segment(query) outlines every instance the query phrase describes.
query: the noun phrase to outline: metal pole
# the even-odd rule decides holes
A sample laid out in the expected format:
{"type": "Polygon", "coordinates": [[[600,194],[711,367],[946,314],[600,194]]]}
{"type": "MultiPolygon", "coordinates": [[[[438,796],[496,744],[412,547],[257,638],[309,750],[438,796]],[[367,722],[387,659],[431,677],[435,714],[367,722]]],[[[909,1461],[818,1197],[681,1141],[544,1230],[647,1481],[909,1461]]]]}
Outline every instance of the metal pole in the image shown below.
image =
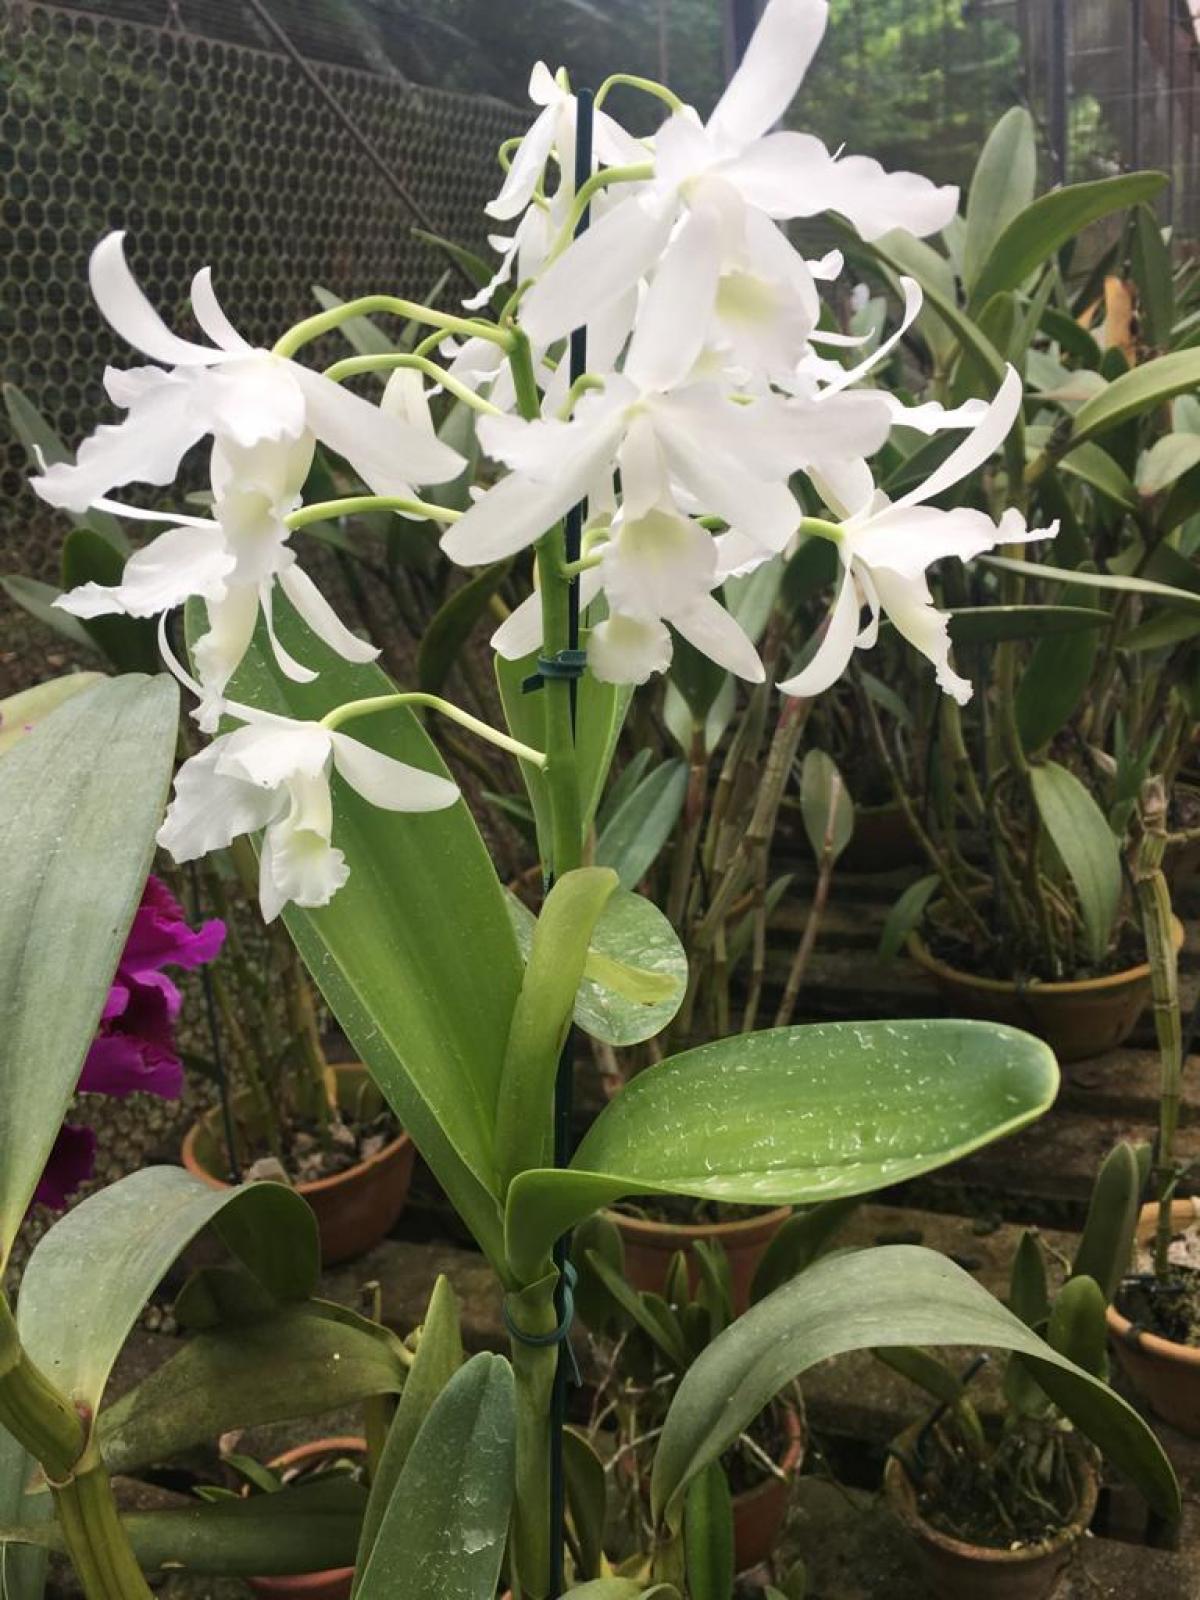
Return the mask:
{"type": "Polygon", "coordinates": [[[1059,184],[1066,184],[1069,176],[1068,121],[1068,32],[1067,0],[1050,0],[1047,15],[1047,74],[1048,122],[1056,179],[1059,184]]]}
{"type": "Polygon", "coordinates": [[[1142,39],[1142,0],[1130,0],[1130,144],[1129,155],[1130,165],[1135,169],[1141,165],[1141,61],[1142,39]]]}
{"type": "Polygon", "coordinates": [[[741,61],[761,14],[763,0],[725,0],[724,11],[724,63],[726,80],[730,79],[741,61]]]}
{"type": "Polygon", "coordinates": [[[1168,7],[1167,116],[1167,162],[1170,180],[1167,192],[1167,222],[1173,229],[1174,223],[1178,168],[1175,139],[1176,131],[1176,54],[1179,17],[1173,4],[1168,7]]]}

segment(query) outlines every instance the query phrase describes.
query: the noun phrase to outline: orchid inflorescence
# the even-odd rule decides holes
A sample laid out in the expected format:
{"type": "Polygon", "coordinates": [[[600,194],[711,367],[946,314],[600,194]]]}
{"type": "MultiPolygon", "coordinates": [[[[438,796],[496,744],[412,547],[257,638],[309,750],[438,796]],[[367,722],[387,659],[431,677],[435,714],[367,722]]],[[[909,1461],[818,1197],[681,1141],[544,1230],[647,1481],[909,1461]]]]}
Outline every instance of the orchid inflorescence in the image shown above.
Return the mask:
{"type": "MultiPolygon", "coordinates": [[[[416,812],[454,803],[455,786],[330,729],[229,702],[226,692],[262,616],[279,671],[299,683],[315,676],[278,641],[273,612],[276,584],[311,632],[345,660],[367,662],[378,653],[349,630],[296,561],[290,532],[347,505],[448,522],[441,547],[455,563],[479,567],[537,545],[571,507],[586,503],[582,558],[555,580],[579,579],[590,670],[604,682],[641,683],[671,664],[673,630],[729,672],[756,683],[765,671],[753,643],[717,597],[722,585],[815,537],[835,542],[841,576],[823,637],[780,690],[806,698],[828,689],[876,638],[881,614],[933,664],[940,687],[963,702],[972,688],[951,666],[948,618],[934,607],[925,571],[933,561],[1045,536],[1010,510],[999,524],[970,506],[944,510],[928,503],[982,466],[1006,438],[1021,408],[1021,379],[1011,367],[991,403],[911,406],[863,383],[909,328],[922,306],[918,284],[904,277],[901,324],[857,365],[843,366],[833,352],[865,341],[822,328],[818,284],[841,274],[840,253],[808,261],[781,225],[835,209],[869,242],[894,229],[929,236],[955,217],[958,191],[827,148],[811,134],[776,130],[825,32],[827,0],[770,0],[741,65],[706,123],[660,84],[612,79],[597,92],[593,177],[574,190],[576,103],[565,75],[537,65],[529,89],[540,114],[513,150],[490,215],[513,230],[492,240],[503,256],[494,280],[456,315],[379,294],[302,321],[267,351],[247,344],[220,309],[206,268],[192,281],[192,310],[210,345],[178,338],[160,319],[127,269],[120,232],[101,240],[91,259],[92,293],[111,327],[156,364],[105,373],[108,395],[128,415],[85,440],[74,464],[54,464],[33,482],[46,501],[78,513],[92,507],[168,526],[130,559],[117,586],[82,585],[56,602],[74,615],[162,615],[194,598],[205,604],[209,626],[194,645],[195,679],[167,660],[197,695],[200,728],[214,734],[224,716],[242,723],[183,764],[160,842],[184,861],[260,828],[263,913],[327,903],[347,874],[332,838],[331,770],[375,805],[416,812]],[[482,452],[508,470],[461,514],[422,501],[417,488],[456,479],[467,462],[435,434],[428,398],[439,387],[474,407],[482,452]],[[319,374],[294,358],[303,345],[357,313],[395,311],[432,329],[415,353],[356,358],[319,374]],[[868,463],[896,426],[965,435],[929,479],[893,503],[877,488],[868,463]],[[211,517],[149,512],[109,498],[124,483],[170,484],[187,449],[211,437],[211,517]],[[302,493],[317,441],[342,457],[372,492],[351,502],[303,506],[302,493]],[[633,82],[665,102],[669,112],[653,138],[634,139],[602,107],[615,81],[633,82]],[[356,371],[393,369],[378,406],[342,387],[356,371]],[[562,343],[575,327],[587,328],[588,373],[572,384],[562,343]],[[799,474],[830,515],[808,517],[792,483],[799,474]],[[515,278],[516,286],[496,321],[478,314],[515,278]]],[[[501,656],[518,659],[543,644],[544,566],[541,588],[509,615],[492,639],[501,656]]],[[[535,761],[541,756],[437,703],[508,749],[535,761]]]]}

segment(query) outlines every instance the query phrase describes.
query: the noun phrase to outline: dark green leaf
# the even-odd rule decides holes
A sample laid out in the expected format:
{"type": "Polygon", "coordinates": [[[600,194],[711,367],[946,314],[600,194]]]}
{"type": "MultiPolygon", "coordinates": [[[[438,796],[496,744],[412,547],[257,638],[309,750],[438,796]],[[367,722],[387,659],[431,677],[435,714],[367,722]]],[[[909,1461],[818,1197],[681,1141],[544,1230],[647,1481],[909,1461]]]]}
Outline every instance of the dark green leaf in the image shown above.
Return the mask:
{"type": "Polygon", "coordinates": [[[11,574],[0,578],[0,586],[14,603],[39,622],[53,630],[72,644],[93,656],[99,652],[99,647],[80,619],[56,607],[54,603],[61,592],[58,587],[18,574],[11,574]]]}
{"type": "Polygon", "coordinates": [[[503,561],[484,568],[475,573],[453,593],[434,615],[421,641],[417,661],[417,679],[419,687],[426,692],[440,693],[453,666],[488,610],[490,601],[506,580],[511,569],[511,561],[503,561]]]}
{"type": "MultiPolygon", "coordinates": [[[[74,457],[35,406],[15,385],[5,383],[3,387],[4,402],[13,431],[25,449],[30,469],[40,473],[47,466],[74,461],[74,457]]],[[[130,544],[118,519],[111,514],[93,509],[81,513],[65,512],[74,525],[91,527],[119,553],[129,554],[130,544]]]]}
{"type": "Polygon", "coordinates": [[[1111,614],[1100,609],[1071,605],[1000,605],[956,609],[950,613],[950,632],[953,643],[960,646],[996,642],[1009,639],[1034,639],[1092,631],[1111,622],[1111,614]]]}
{"type": "Polygon", "coordinates": [[[606,1520],[607,1486],[604,1465],[581,1432],[568,1427],[563,1433],[563,1444],[566,1502],[580,1556],[577,1575],[585,1580],[595,1578],[601,1571],[606,1520]]]}
{"type": "Polygon", "coordinates": [[[905,889],[888,913],[880,939],[879,952],[881,960],[888,963],[896,958],[911,932],[919,925],[929,901],[941,882],[940,875],[933,873],[922,877],[905,889]]]}
{"type": "Polygon", "coordinates": [[[658,856],[669,838],[682,811],[687,790],[688,770],[684,760],[671,760],[663,763],[648,775],[615,813],[596,843],[595,859],[598,864],[612,867],[617,872],[623,888],[634,889],[658,856]]]}
{"type": "MultiPolygon", "coordinates": [[[[152,619],[113,615],[82,620],[82,625],[100,651],[118,672],[142,672],[153,675],[160,665],[155,623],[152,619]]],[[[125,559],[103,535],[86,526],[74,528],[67,536],[62,551],[62,578],[64,592],[91,581],[106,586],[119,584],[124,573],[125,559]]]]}
{"type": "Polygon", "coordinates": [[[967,203],[962,275],[969,291],[975,283],[1005,227],[1033,202],[1037,173],[1037,150],[1033,119],[1026,108],[1014,105],[1000,118],[986,140],[974,170],[967,203]]]}
{"type": "Polygon", "coordinates": [[[691,1600],[732,1600],[734,1576],[733,1504],[728,1481],[719,1461],[714,1460],[692,1479],[687,1491],[683,1526],[688,1595],[691,1600]]]}
{"type": "Polygon", "coordinates": [[[801,812],[809,844],[818,864],[835,863],[850,841],[854,829],[855,815],[853,802],[835,762],[824,751],[811,749],[805,753],[801,773],[801,812]]]}
{"type": "MultiPolygon", "coordinates": [[[[1097,635],[1094,629],[1087,631],[1040,638],[1019,681],[1015,701],[1016,720],[1024,749],[1032,752],[1040,749],[1050,741],[1074,713],[1089,685],[1098,647],[1097,635]]],[[[1107,613],[1095,613],[1108,621],[1107,613]]]]}
{"type": "Polygon", "coordinates": [[[1147,205],[1141,204],[1134,208],[1132,219],[1132,272],[1138,291],[1138,308],[1146,341],[1156,347],[1168,344],[1175,319],[1175,294],[1170,250],[1154,211],[1147,205]]]}
{"type": "Polygon", "coordinates": [[[1107,953],[1121,897],[1122,885],[1120,849],[1104,814],[1084,785],[1067,769],[1052,761],[1033,766],[1030,773],[1034,797],[1041,820],[1071,879],[1079,899],[1090,958],[1099,964],[1107,953]]]}
{"type": "Polygon", "coordinates": [[[836,1242],[838,1232],[862,1202],[856,1197],[827,1202],[798,1213],[784,1223],[769,1243],[754,1273],[750,1291],[751,1304],[756,1302],[803,1271],[836,1242]]]}

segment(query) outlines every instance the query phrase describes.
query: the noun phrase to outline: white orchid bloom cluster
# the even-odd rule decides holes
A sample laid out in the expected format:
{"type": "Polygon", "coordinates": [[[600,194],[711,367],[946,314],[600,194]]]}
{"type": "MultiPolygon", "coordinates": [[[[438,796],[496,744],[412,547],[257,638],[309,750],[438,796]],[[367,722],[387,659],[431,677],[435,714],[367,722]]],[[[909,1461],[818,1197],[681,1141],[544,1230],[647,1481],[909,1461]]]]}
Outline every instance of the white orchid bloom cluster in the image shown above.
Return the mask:
{"type": "MultiPolygon", "coordinates": [[[[756,682],[764,673],[755,648],[714,594],[726,577],[746,573],[790,548],[804,527],[838,541],[844,576],[823,640],[810,665],[780,687],[797,696],[821,692],[843,673],[854,647],[873,644],[881,610],[933,664],[942,687],[963,699],[971,689],[950,667],[947,620],[934,606],[924,571],[942,556],[969,558],[1001,542],[1035,537],[1010,515],[1000,528],[974,509],[942,511],[925,504],[984,463],[1008,434],[1021,403],[1021,384],[1013,371],[991,405],[904,407],[880,391],[851,389],[894,348],[922,306],[918,285],[905,279],[902,323],[866,360],[848,370],[822,350],[857,341],[820,330],[817,283],[841,272],[839,254],[809,262],[779,224],[836,209],[869,241],[899,227],[919,236],[942,229],[956,213],[957,192],[910,173],[887,173],[872,159],[831,153],[812,135],[772,130],[798,89],[826,27],[827,0],[770,0],[742,63],[706,124],[679,102],[653,138],[632,148],[605,114],[596,135],[592,226],[572,241],[569,228],[585,197],[573,194],[576,110],[561,81],[538,64],[530,93],[543,110],[516,152],[492,212],[509,218],[526,202],[498,278],[508,277],[515,252],[521,282],[517,316],[535,351],[541,416],[486,416],[477,429],[483,450],[508,471],[442,538],[445,553],[466,566],[502,559],[536,542],[572,505],[589,505],[581,603],[604,599],[607,615],[589,633],[589,666],[604,680],[639,683],[670,665],[673,629],[729,671],[756,682]],[[969,428],[969,437],[925,486],[888,509],[865,464],[898,424],[920,429],[969,428]],[[566,415],[566,362],[552,360],[562,339],[579,325],[588,328],[589,383],[566,415]],[[839,524],[805,518],[790,483],[804,472],[839,524]],[[560,175],[549,200],[544,193],[552,167],[560,175]]],[[[492,643],[506,658],[523,656],[541,643],[540,609],[536,594],[501,626],[492,643]]],[[[483,351],[458,352],[458,371],[489,383],[497,363],[483,351]]],[[[512,412],[514,394],[496,382],[490,398],[512,412]]]]}

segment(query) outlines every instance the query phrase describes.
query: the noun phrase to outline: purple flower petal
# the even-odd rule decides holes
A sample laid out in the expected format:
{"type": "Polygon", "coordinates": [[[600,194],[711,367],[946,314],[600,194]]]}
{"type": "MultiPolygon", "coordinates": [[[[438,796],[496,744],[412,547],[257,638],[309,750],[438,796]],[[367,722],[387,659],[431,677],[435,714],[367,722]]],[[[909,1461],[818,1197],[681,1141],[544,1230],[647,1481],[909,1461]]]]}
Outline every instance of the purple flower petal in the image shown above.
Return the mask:
{"type": "Polygon", "coordinates": [[[69,1197],[93,1173],[96,1142],[96,1135],[90,1127],[64,1123],[59,1131],[45,1168],[34,1192],[33,1201],[59,1211],[63,1210],[69,1197]]]}
{"type": "Polygon", "coordinates": [[[225,924],[219,919],[210,919],[194,930],[189,926],[182,908],[161,881],[152,875],[147,881],[121,960],[119,970],[141,973],[171,964],[190,969],[213,960],[222,947],[226,932],[225,924]]]}
{"type": "Polygon", "coordinates": [[[133,1093],[149,1093],[171,1100],[179,1098],[183,1085],[183,1069],[181,1061],[172,1049],[135,1035],[114,1033],[94,1040],[85,1060],[79,1083],[79,1090],[121,1098],[133,1093]]]}

